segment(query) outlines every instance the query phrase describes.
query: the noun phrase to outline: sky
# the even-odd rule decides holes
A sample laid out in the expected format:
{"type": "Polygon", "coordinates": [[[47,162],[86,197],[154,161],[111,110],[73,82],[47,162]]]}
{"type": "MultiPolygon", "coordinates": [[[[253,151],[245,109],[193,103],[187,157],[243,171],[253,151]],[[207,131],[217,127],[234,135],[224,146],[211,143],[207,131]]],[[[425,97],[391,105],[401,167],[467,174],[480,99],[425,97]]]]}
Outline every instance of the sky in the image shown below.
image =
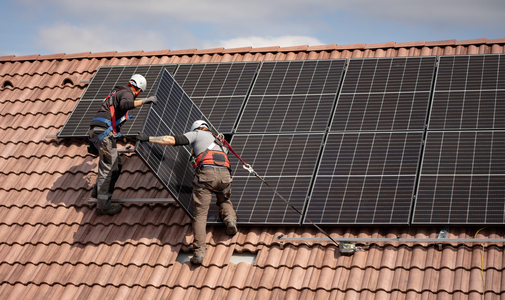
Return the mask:
{"type": "Polygon", "coordinates": [[[0,11],[0,56],[14,55],[19,56],[37,54],[43,55],[64,53],[69,54],[85,52],[172,50],[279,46],[283,47],[304,45],[313,46],[332,44],[342,45],[424,41],[463,40],[484,38],[491,39],[505,38],[505,0],[350,0],[256,0],[252,1],[234,0],[187,0],[181,1],[161,0],[0,0],[2,7],[0,11]]]}

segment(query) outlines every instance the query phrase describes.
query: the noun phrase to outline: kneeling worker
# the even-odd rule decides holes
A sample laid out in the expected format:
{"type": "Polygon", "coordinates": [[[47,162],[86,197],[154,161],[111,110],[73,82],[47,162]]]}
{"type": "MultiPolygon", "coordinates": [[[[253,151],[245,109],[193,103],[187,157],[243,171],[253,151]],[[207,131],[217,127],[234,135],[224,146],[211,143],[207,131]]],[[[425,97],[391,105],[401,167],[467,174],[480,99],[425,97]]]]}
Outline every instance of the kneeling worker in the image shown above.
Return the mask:
{"type": "Polygon", "coordinates": [[[193,189],[193,196],[194,220],[193,224],[194,240],[194,256],[189,260],[194,264],[202,264],[206,249],[206,226],[207,216],[210,205],[212,194],[216,195],[220,216],[227,228],[227,234],[232,236],[237,233],[236,220],[236,215],[230,200],[232,179],[230,173],[230,164],[227,156],[228,150],[214,135],[209,129],[209,125],[205,121],[197,120],[192,124],[191,131],[179,136],[160,136],[158,137],[148,136],[143,133],[137,135],[138,140],[164,145],[177,146],[191,144],[196,158],[194,165],[195,169],[195,177],[193,189]]]}

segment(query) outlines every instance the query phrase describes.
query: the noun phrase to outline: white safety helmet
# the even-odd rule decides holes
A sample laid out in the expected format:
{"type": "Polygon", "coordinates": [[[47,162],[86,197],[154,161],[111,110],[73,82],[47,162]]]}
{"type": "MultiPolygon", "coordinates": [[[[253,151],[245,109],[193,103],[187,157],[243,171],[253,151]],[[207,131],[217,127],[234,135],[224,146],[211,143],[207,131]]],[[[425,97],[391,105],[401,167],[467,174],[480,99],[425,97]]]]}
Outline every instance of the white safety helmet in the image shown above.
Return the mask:
{"type": "Polygon", "coordinates": [[[144,76],[143,76],[139,74],[133,74],[129,82],[131,85],[142,90],[143,91],[145,91],[147,86],[147,82],[144,76]]]}
{"type": "Polygon", "coordinates": [[[198,120],[194,122],[191,127],[191,131],[193,131],[198,128],[203,127],[207,128],[208,129],[209,129],[209,125],[205,122],[207,121],[200,120],[198,120]]]}

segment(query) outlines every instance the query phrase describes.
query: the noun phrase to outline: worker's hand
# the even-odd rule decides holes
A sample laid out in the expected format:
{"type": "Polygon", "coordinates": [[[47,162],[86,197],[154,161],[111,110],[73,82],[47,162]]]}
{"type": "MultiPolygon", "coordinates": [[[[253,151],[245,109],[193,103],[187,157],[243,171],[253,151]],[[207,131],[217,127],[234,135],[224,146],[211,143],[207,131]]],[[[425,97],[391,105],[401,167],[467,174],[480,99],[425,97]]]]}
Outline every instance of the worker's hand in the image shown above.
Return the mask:
{"type": "Polygon", "coordinates": [[[157,103],[157,98],[156,96],[153,96],[146,98],[142,100],[142,104],[144,105],[146,104],[150,104],[152,103],[156,105],[157,103]]]}
{"type": "Polygon", "coordinates": [[[136,137],[137,140],[142,141],[149,141],[149,136],[148,136],[145,134],[141,132],[138,132],[137,136],[136,137]]]}

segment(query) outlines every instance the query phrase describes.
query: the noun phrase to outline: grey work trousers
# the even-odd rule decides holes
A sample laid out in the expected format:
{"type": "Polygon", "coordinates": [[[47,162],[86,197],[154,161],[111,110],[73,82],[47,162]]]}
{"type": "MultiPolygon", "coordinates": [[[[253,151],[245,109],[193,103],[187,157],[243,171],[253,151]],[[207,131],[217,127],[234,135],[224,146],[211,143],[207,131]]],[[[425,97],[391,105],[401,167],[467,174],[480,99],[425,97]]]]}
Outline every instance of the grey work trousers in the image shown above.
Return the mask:
{"type": "MultiPolygon", "coordinates": [[[[91,195],[97,199],[97,209],[108,209],[111,205],[111,200],[115,185],[119,177],[122,167],[122,163],[121,158],[118,154],[117,150],[116,141],[112,132],[103,139],[99,149],[99,155],[98,172],[96,182],[91,195]]],[[[105,131],[107,128],[95,127],[90,130],[89,134],[91,138],[105,131]]]]}
{"type": "MultiPolygon", "coordinates": [[[[194,184],[193,189],[193,197],[194,219],[193,224],[194,240],[193,244],[194,248],[194,256],[199,256],[204,257],[206,250],[206,224],[208,212],[213,194],[215,194],[217,199],[216,203],[219,207],[220,216],[224,223],[232,222],[236,222],[236,215],[230,200],[231,192],[231,188],[224,193],[214,192],[204,187],[194,184]]],[[[222,191],[231,184],[232,180],[229,170],[223,167],[204,166],[195,176],[200,184],[208,186],[217,191],[222,191]]]]}

